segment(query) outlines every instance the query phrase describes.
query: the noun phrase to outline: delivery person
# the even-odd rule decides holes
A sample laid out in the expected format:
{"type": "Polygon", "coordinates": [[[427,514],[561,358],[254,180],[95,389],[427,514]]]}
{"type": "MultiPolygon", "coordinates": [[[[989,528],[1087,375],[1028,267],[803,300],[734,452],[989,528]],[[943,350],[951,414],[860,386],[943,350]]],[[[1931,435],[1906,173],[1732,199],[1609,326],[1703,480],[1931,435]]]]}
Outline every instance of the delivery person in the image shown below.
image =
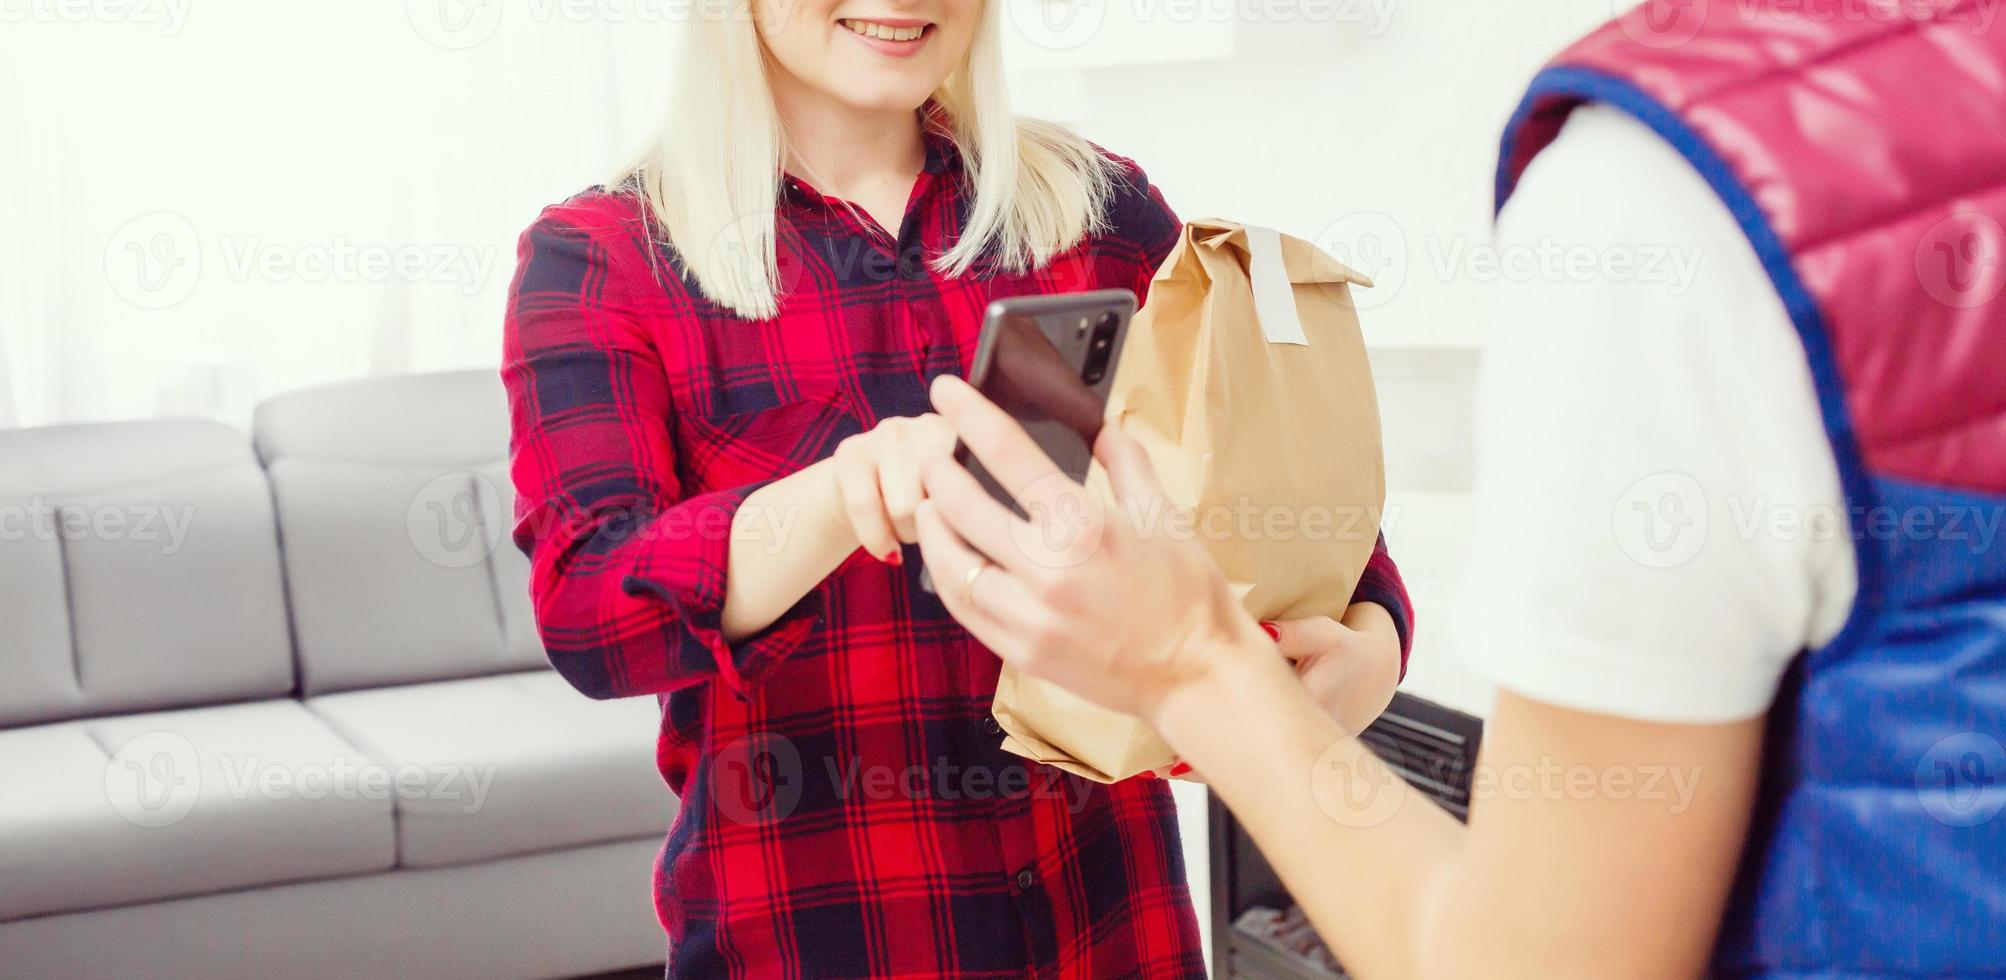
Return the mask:
{"type": "MultiPolygon", "coordinates": [[[[1467,828],[1402,787],[1279,669],[1201,551],[1106,513],[1091,553],[1045,554],[954,465],[932,465],[918,518],[922,553],[943,581],[967,581],[948,608],[1005,660],[1151,721],[1233,807],[1345,965],[1360,978],[1998,977],[2006,957],[2006,547],[1996,539],[2006,498],[2006,33],[1971,2],[1916,2],[1852,11],[1747,0],[1634,11],[1575,44],[1537,77],[1502,141],[1499,234],[1506,248],[1554,242],[1638,257],[1622,275],[1562,276],[1502,295],[1483,396],[1478,540],[1458,612],[1461,650],[1499,684],[1467,828]],[[1702,256],[1695,283],[1643,275],[1645,253],[1666,246],[1702,256]]],[[[1052,494],[1051,467],[1017,429],[965,385],[941,378],[934,404],[1008,488],[1052,494]]],[[[1096,449],[1122,495],[1161,493],[1136,442],[1110,427],[1096,449]]]]}

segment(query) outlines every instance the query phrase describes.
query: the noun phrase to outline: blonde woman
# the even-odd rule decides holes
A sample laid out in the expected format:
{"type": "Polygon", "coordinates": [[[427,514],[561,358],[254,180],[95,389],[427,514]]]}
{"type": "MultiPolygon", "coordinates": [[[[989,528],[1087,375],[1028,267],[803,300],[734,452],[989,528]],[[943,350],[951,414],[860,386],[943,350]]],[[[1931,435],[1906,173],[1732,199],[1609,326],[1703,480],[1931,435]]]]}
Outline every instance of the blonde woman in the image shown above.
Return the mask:
{"type": "MultiPolygon", "coordinates": [[[[993,297],[1119,287],[1141,293],[1178,234],[1178,221],[1139,169],[1058,127],[1012,116],[1001,83],[997,13],[976,0],[758,0],[749,19],[693,23],[660,145],[620,179],[547,209],[524,236],[506,327],[503,374],[511,398],[518,543],[531,558],[538,625],[554,667],[590,697],[660,696],[659,768],[683,805],[656,867],[656,905],[670,940],[670,976],[1201,976],[1204,971],[1170,795],[1160,779],[1099,786],[1006,754],[990,710],[999,665],[918,583],[915,519],[924,462],[950,452],[954,434],[926,408],[930,381],[967,370],[984,307],[993,297]]],[[[1287,624],[1300,655],[1334,677],[1374,676],[1344,689],[1384,703],[1399,668],[1406,625],[1397,574],[1382,562],[1348,621],[1287,624]]]]}

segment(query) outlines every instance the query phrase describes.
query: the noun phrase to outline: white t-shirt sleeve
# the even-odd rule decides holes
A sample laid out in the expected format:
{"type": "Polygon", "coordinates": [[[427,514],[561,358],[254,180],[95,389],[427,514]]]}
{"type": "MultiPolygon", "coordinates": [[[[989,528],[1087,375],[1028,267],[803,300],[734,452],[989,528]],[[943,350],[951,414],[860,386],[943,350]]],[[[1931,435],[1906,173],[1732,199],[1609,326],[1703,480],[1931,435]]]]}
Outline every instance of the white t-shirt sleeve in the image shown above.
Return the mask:
{"type": "Polygon", "coordinates": [[[1529,168],[1497,225],[1501,268],[1529,270],[1500,287],[1477,396],[1478,455],[1472,561],[1453,617],[1457,647],[1470,664],[1500,686],[1543,702],[1605,714],[1686,723],[1730,722],[1764,713],[1795,653],[1837,634],[1858,584],[1835,465],[1801,344],[1756,256],[1721,201],[1678,153],[1638,121],[1606,107],[1583,107],[1529,168]]]}

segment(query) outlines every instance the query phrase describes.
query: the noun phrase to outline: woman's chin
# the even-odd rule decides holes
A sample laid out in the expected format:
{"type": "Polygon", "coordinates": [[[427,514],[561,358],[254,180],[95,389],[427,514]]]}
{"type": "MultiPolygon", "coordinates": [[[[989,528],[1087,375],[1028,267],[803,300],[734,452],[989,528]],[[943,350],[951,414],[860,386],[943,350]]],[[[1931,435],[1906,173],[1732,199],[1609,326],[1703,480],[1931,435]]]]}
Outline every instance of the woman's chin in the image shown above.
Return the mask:
{"type": "Polygon", "coordinates": [[[839,100],[853,109],[868,112],[907,112],[919,109],[933,93],[938,86],[904,79],[887,79],[875,85],[872,80],[854,79],[849,83],[831,93],[839,100]]]}

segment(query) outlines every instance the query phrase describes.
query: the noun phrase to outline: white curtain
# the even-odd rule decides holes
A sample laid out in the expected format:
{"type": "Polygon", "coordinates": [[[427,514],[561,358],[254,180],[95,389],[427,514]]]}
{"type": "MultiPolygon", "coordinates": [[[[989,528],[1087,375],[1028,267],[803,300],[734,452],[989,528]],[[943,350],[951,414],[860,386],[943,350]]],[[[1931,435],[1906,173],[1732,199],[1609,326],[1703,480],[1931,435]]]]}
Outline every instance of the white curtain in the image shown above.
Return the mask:
{"type": "Polygon", "coordinates": [[[622,0],[413,0],[356,4],[303,4],[265,0],[128,0],[124,7],[25,0],[0,8],[0,427],[171,414],[205,415],[243,424],[258,399],[304,385],[376,374],[494,365],[516,237],[541,207],[603,179],[651,133],[662,101],[674,26],[622,0]]]}

